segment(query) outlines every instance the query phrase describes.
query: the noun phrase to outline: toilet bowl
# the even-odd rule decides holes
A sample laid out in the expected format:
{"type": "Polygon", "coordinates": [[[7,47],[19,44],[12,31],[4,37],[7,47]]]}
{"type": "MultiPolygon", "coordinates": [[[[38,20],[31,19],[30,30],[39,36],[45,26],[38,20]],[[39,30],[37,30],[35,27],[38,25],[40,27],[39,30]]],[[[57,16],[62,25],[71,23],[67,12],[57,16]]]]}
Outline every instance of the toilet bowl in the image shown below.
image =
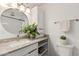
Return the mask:
{"type": "Polygon", "coordinates": [[[57,51],[59,56],[72,56],[73,48],[74,46],[70,44],[67,45],[59,44],[57,46],[57,51]]]}

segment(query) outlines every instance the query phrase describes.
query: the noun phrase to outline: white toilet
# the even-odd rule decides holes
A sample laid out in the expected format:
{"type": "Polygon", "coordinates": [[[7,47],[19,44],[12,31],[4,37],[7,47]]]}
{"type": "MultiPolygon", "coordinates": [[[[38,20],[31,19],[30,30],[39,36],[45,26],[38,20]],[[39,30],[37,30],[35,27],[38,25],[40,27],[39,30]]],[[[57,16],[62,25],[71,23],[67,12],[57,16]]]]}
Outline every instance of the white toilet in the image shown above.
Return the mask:
{"type": "Polygon", "coordinates": [[[74,46],[70,44],[70,45],[57,44],[58,51],[57,51],[60,57],[61,56],[72,56],[73,48],[74,46]]]}

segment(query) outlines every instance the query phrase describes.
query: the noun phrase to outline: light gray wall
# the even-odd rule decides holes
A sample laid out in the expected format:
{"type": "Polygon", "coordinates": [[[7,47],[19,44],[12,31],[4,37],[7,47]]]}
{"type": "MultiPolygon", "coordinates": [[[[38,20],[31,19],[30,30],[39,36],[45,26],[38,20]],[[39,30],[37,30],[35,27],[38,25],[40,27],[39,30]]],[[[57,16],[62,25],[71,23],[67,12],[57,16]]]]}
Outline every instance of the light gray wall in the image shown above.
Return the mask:
{"type": "MultiPolygon", "coordinates": [[[[47,34],[49,34],[50,39],[49,42],[49,55],[57,55],[56,52],[57,54],[57,49],[56,45],[57,41],[58,40],[60,35],[63,34],[65,33],[62,33],[59,28],[59,24],[54,24],[53,21],[58,20],[66,20],[75,19],[79,19],[79,4],[76,3],[76,4],[71,3],[73,4],[69,3],[71,4],[63,4],[65,3],[61,4],[55,4],[57,3],[53,4],[54,3],[50,4],[45,4],[41,7],[43,7],[45,11],[45,21],[46,19],[45,24],[46,22],[45,27],[46,30],[45,30],[47,34]]],[[[68,38],[73,44],[76,48],[74,55],[79,55],[79,32],[78,34],[79,30],[79,26],[78,28],[79,22],[72,21],[71,24],[70,31],[69,32],[65,34],[67,36],[68,38]]]]}

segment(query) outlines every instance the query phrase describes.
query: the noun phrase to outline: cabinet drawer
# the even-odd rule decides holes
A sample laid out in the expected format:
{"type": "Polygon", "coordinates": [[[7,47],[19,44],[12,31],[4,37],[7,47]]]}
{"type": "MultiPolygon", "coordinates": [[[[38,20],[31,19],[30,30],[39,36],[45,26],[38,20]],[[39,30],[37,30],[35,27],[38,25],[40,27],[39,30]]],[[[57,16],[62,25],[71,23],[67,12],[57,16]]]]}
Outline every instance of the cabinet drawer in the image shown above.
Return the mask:
{"type": "Polygon", "coordinates": [[[35,43],[35,44],[27,46],[27,47],[22,48],[10,53],[6,54],[6,56],[24,56],[24,55],[29,53],[31,51],[38,48],[38,43],[35,43]]]}

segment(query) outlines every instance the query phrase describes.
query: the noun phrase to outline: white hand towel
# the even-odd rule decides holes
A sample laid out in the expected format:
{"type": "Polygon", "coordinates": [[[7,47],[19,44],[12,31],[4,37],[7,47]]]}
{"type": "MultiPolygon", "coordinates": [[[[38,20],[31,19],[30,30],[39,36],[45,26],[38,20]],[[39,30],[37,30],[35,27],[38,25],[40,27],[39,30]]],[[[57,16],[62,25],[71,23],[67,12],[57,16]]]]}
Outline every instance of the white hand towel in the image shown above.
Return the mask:
{"type": "Polygon", "coordinates": [[[64,32],[68,32],[70,28],[70,21],[68,20],[64,20],[60,21],[60,30],[64,32]]]}

